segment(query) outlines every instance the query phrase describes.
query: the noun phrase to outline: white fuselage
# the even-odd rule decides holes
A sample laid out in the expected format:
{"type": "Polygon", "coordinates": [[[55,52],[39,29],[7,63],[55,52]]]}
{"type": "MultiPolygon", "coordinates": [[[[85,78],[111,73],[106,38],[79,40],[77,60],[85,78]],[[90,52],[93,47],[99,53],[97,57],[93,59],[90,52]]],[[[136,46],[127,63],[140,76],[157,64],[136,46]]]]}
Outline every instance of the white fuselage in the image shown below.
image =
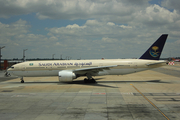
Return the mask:
{"type": "MultiPolygon", "coordinates": [[[[106,69],[96,72],[92,72],[93,77],[94,76],[105,75],[119,75],[128,74],[145,70],[158,67],[165,65],[166,62],[164,61],[153,60],[133,59],[107,59],[103,60],[61,60],[41,61],[30,61],[17,64],[8,69],[8,72],[10,72],[10,74],[21,77],[30,77],[49,76],[58,76],[58,72],[62,71],[63,70],[74,71],[74,70],[90,68],[96,67],[111,66],[118,65],[115,67],[113,67],[106,70],[106,69]]],[[[82,71],[80,71],[76,73],[80,75],[78,76],[84,76],[84,72],[82,71]]]]}

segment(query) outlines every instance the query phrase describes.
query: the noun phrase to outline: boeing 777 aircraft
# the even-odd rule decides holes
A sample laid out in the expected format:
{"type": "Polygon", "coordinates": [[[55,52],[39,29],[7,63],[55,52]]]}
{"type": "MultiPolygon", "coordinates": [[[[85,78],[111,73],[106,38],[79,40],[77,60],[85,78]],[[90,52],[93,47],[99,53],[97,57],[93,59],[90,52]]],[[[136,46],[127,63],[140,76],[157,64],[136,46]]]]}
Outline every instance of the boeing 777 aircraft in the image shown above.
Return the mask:
{"type": "Polygon", "coordinates": [[[81,76],[85,76],[88,77],[84,79],[84,82],[87,83],[92,82],[92,83],[96,82],[92,77],[92,76],[113,75],[121,75],[128,74],[145,70],[159,67],[167,64],[167,61],[161,60],[159,60],[162,51],[168,35],[166,34],[162,34],[156,42],[155,41],[151,47],[138,59],[113,59],[93,60],[61,60],[41,61],[29,61],[13,65],[12,67],[8,69],[8,72],[13,75],[21,77],[21,83],[24,83],[23,77],[29,77],[50,76],[58,76],[60,82],[72,82],[74,78],[75,79],[81,76]]]}

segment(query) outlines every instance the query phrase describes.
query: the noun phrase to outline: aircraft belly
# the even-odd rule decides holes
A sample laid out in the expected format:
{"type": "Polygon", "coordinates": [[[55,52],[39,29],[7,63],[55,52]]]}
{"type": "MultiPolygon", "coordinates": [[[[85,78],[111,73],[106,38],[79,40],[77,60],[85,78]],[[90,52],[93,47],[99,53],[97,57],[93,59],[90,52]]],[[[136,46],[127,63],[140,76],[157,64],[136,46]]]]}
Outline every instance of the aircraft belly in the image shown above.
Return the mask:
{"type": "Polygon", "coordinates": [[[40,71],[41,70],[37,71],[13,71],[12,74],[16,76],[25,77],[34,77],[49,76],[58,76],[58,74],[59,70],[44,70],[40,71]]]}

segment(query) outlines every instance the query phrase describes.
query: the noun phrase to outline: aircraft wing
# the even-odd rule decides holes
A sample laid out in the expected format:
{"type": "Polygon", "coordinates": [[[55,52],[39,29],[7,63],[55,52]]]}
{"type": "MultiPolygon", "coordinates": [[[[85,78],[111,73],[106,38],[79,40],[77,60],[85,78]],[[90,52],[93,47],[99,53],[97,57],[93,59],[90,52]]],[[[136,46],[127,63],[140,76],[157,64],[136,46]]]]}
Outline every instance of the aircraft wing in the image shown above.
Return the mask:
{"type": "Polygon", "coordinates": [[[72,71],[76,73],[79,72],[97,72],[105,70],[109,70],[111,68],[119,66],[117,65],[111,65],[113,66],[108,66],[94,67],[90,67],[88,68],[76,69],[72,71]]]}

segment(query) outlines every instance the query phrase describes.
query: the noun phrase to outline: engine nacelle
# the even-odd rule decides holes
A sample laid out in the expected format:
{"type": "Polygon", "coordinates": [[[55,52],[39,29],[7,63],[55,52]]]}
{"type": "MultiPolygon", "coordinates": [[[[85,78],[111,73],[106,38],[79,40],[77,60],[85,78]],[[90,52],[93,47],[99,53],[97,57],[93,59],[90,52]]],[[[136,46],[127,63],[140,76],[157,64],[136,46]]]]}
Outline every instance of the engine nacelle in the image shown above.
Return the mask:
{"type": "Polygon", "coordinates": [[[75,80],[76,77],[75,73],[71,72],[73,71],[68,71],[64,70],[62,71],[61,71],[58,73],[59,77],[59,81],[62,82],[72,82],[74,78],[75,80]]]}

